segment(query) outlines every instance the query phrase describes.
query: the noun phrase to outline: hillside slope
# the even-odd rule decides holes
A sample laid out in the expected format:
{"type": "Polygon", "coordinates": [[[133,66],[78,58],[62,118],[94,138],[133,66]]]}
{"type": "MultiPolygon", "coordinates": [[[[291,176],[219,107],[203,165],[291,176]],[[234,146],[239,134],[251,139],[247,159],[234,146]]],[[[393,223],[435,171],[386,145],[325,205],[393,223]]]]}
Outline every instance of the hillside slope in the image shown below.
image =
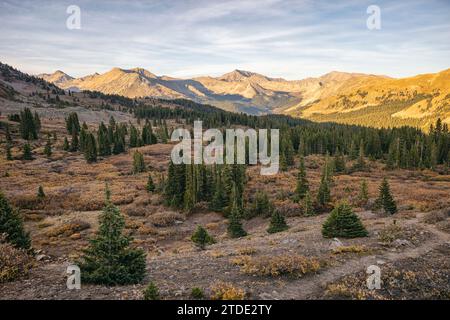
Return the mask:
{"type": "Polygon", "coordinates": [[[419,75],[409,78],[397,79],[377,77],[353,78],[348,79],[333,93],[322,94],[317,100],[311,103],[302,102],[289,108],[282,110],[283,113],[298,117],[302,117],[317,121],[329,121],[356,124],[379,127],[406,125],[412,125],[426,128],[439,117],[445,122],[450,123],[450,68],[439,73],[419,75]]]}
{"type": "Polygon", "coordinates": [[[395,79],[384,76],[341,72],[334,71],[317,78],[308,78],[301,80],[287,80],[280,78],[271,78],[257,73],[241,70],[235,70],[218,77],[199,77],[191,79],[179,79],[166,76],[158,76],[144,69],[136,68],[127,70],[114,68],[103,74],[95,74],[75,79],[60,71],[51,74],[41,75],[42,78],[64,89],[97,91],[108,94],[116,94],[131,98],[144,97],[154,97],[170,99],[178,98],[191,99],[197,102],[210,104],[229,111],[253,114],[278,113],[319,121],[329,121],[380,127],[410,125],[426,128],[439,117],[450,124],[450,69],[438,73],[419,75],[407,78],[395,79]]]}

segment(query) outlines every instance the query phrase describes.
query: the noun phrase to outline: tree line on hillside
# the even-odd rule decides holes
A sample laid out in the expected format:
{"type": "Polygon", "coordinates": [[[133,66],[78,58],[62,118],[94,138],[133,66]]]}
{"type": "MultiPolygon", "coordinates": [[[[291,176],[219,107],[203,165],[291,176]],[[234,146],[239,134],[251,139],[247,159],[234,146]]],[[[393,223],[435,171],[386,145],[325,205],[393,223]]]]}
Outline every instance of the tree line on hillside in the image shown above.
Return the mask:
{"type": "Polygon", "coordinates": [[[222,130],[235,126],[243,126],[258,129],[280,129],[280,159],[283,170],[293,164],[293,154],[299,154],[303,156],[314,154],[345,156],[352,160],[356,160],[360,154],[375,160],[381,160],[386,161],[388,169],[401,168],[415,169],[420,168],[429,168],[433,169],[438,165],[449,166],[450,158],[450,132],[447,124],[438,119],[435,124],[430,126],[429,134],[412,127],[388,128],[379,129],[352,125],[347,125],[332,123],[315,123],[300,119],[296,119],[280,115],[254,116],[223,111],[208,106],[204,106],[188,100],[176,100],[179,105],[191,107],[189,108],[167,108],[155,106],[138,106],[133,112],[138,119],[176,119],[176,122],[191,126],[195,120],[203,120],[203,128],[217,128],[222,130]]]}
{"type": "MultiPolygon", "coordinates": [[[[80,151],[85,153],[87,162],[96,162],[97,155],[104,156],[125,152],[127,146],[132,148],[160,142],[165,143],[170,139],[171,132],[167,124],[167,119],[175,119],[181,126],[189,128],[190,121],[207,119],[206,128],[213,124],[224,130],[227,126],[244,125],[251,128],[280,128],[280,166],[284,171],[294,164],[294,155],[308,156],[312,154],[333,155],[337,160],[337,171],[341,171],[342,163],[348,160],[360,160],[367,156],[369,159],[385,161],[387,169],[403,168],[408,169],[420,169],[427,168],[434,169],[439,165],[443,165],[448,169],[450,160],[450,132],[447,124],[438,119],[435,124],[431,125],[428,134],[410,127],[387,129],[379,129],[333,124],[322,124],[299,120],[293,121],[289,118],[274,116],[257,117],[223,112],[202,113],[197,111],[152,107],[137,109],[138,123],[145,122],[141,130],[131,124],[117,123],[112,116],[107,127],[102,121],[96,131],[90,132],[86,124],[80,125],[77,113],[71,113],[66,120],[66,127],[71,139],[64,138],[63,148],[68,151],[80,151]],[[158,131],[154,132],[154,126],[158,126],[158,131]],[[190,115],[190,119],[182,118],[190,115]],[[195,114],[196,118],[191,113],[195,114]]],[[[34,140],[38,138],[41,126],[40,118],[37,112],[33,114],[28,107],[18,114],[10,116],[10,120],[19,122],[20,134],[23,139],[34,140]]],[[[8,155],[13,142],[9,139],[6,146],[8,155]]],[[[27,155],[30,144],[25,144],[24,151],[27,155]]],[[[23,159],[31,159],[25,155],[23,159]]]]}
{"type": "MultiPolygon", "coordinates": [[[[92,99],[100,99],[105,109],[113,109],[112,105],[118,105],[121,111],[133,113],[138,120],[144,119],[161,122],[170,119],[179,124],[190,126],[196,120],[203,120],[203,128],[228,128],[232,126],[243,126],[253,128],[280,129],[282,134],[282,161],[283,169],[292,164],[291,158],[292,151],[305,156],[311,154],[336,155],[341,153],[353,160],[357,158],[362,146],[364,155],[372,159],[385,160],[388,168],[429,168],[433,169],[440,164],[448,167],[450,160],[450,136],[447,124],[438,119],[431,127],[427,134],[418,129],[406,126],[398,128],[377,129],[353,125],[348,125],[332,123],[318,123],[282,115],[271,115],[257,116],[225,111],[212,106],[199,103],[185,99],[176,99],[172,100],[152,98],[130,98],[93,91],[83,91],[83,95],[92,99]]],[[[41,79],[23,73],[5,64],[0,64],[0,72],[7,80],[18,80],[30,82],[42,85],[44,89],[57,95],[64,95],[64,91],[41,79]]],[[[22,132],[25,139],[36,139],[39,129],[34,129],[28,113],[24,116],[22,132]]],[[[133,139],[132,145],[139,144],[139,140],[133,139]]],[[[103,149],[107,154],[107,149],[97,145],[97,149],[103,149]]],[[[117,150],[122,150],[119,139],[117,150]]],[[[114,143],[113,138],[109,140],[111,147],[114,143]]],[[[20,122],[21,115],[15,115],[20,122]]],[[[146,144],[143,138],[141,143],[146,144]]]]}
{"type": "Polygon", "coordinates": [[[79,151],[84,153],[85,157],[88,162],[95,162],[97,159],[97,155],[105,157],[114,154],[119,154],[124,152],[129,148],[133,148],[158,143],[158,137],[161,142],[167,142],[169,135],[167,125],[165,120],[160,122],[157,134],[154,131],[151,122],[147,120],[140,130],[132,124],[121,123],[117,123],[112,115],[107,126],[101,122],[96,132],[91,132],[86,123],[80,124],[77,113],[71,113],[66,120],[66,125],[67,131],[71,137],[70,143],[66,137],[64,141],[64,149],[67,151],[79,151]]]}

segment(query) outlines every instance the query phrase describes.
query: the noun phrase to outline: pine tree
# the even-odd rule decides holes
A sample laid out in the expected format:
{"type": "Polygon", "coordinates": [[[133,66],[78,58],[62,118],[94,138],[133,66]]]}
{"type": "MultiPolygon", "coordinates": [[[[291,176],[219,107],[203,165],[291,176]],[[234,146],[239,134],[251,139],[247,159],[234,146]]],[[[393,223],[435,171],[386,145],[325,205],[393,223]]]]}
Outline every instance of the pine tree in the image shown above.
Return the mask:
{"type": "Polygon", "coordinates": [[[383,208],[383,210],[387,213],[394,214],[397,212],[397,208],[396,203],[391,193],[389,183],[386,177],[384,177],[382,182],[379,188],[379,196],[376,202],[376,204],[383,208]]]}
{"type": "Polygon", "coordinates": [[[39,186],[38,188],[37,195],[37,199],[39,200],[43,200],[46,196],[44,190],[42,186],[39,186]]]}
{"type": "Polygon", "coordinates": [[[37,139],[38,135],[38,131],[36,125],[35,118],[31,112],[30,108],[25,108],[24,110],[20,112],[20,129],[21,137],[26,140],[32,140],[37,139]]]}
{"type": "Polygon", "coordinates": [[[267,230],[268,233],[275,233],[284,231],[288,229],[288,225],[287,225],[284,217],[278,210],[274,210],[273,214],[272,214],[269,228],[267,230]]]}
{"type": "Polygon", "coordinates": [[[164,192],[165,200],[166,205],[178,208],[182,207],[184,198],[185,186],[186,178],[185,165],[180,164],[176,165],[171,161],[169,162],[168,175],[167,181],[165,184],[165,188],[164,192]]]}
{"type": "Polygon", "coordinates": [[[386,165],[386,169],[391,170],[395,168],[396,168],[397,164],[396,165],[395,148],[395,144],[393,143],[391,143],[389,147],[389,148],[386,165]]]}
{"type": "Polygon", "coordinates": [[[438,154],[437,147],[435,142],[433,142],[431,143],[430,152],[430,169],[434,170],[436,168],[438,161],[438,154]]]}
{"type": "Polygon", "coordinates": [[[78,132],[73,130],[71,143],[70,147],[70,151],[74,152],[79,150],[79,143],[78,132]]]}
{"type": "Polygon", "coordinates": [[[323,170],[323,171],[319,188],[317,196],[317,202],[320,206],[324,207],[325,206],[330,202],[331,198],[329,182],[328,171],[326,164],[323,170]]]}
{"type": "Polygon", "coordinates": [[[255,199],[253,205],[251,209],[251,215],[249,216],[271,216],[273,212],[274,208],[272,203],[270,201],[266,193],[262,191],[258,191],[256,194],[255,199]]]}
{"type": "Polygon", "coordinates": [[[6,138],[7,143],[12,143],[12,139],[10,131],[10,127],[9,124],[6,124],[5,132],[6,138]]]}
{"type": "Polygon", "coordinates": [[[301,157],[303,157],[307,155],[307,151],[305,139],[304,140],[303,134],[300,139],[300,141],[298,147],[298,155],[301,157]]]}
{"type": "Polygon", "coordinates": [[[48,136],[46,144],[44,148],[44,154],[48,157],[50,157],[52,154],[52,147],[51,143],[50,136],[48,136]]]}
{"type": "Polygon", "coordinates": [[[335,171],[334,162],[331,158],[330,160],[329,154],[327,152],[325,159],[324,169],[326,172],[326,176],[328,180],[330,186],[333,185],[334,181],[334,175],[335,171]]]}
{"type": "Polygon", "coordinates": [[[353,160],[357,159],[358,155],[358,149],[356,143],[352,140],[351,142],[349,155],[351,160],[353,160]]]}
{"type": "Polygon", "coordinates": [[[210,209],[217,212],[223,212],[224,208],[226,208],[228,204],[228,199],[225,193],[224,187],[222,182],[222,178],[220,174],[220,172],[217,176],[216,180],[215,191],[210,204],[210,209]]]}
{"type": "Polygon", "coordinates": [[[363,180],[361,184],[361,187],[358,196],[358,202],[361,206],[365,206],[368,202],[368,188],[366,180],[363,180]]]}
{"type": "Polygon", "coordinates": [[[297,183],[295,193],[296,202],[304,198],[306,194],[309,190],[309,184],[306,176],[306,172],[305,168],[304,159],[303,157],[300,157],[300,161],[299,170],[297,177],[297,183]]]}
{"type": "MultiPolygon", "coordinates": [[[[237,238],[242,237],[247,235],[247,233],[243,228],[241,221],[241,217],[242,215],[240,211],[235,197],[231,198],[233,199],[231,210],[229,217],[229,221],[228,228],[227,228],[229,236],[233,238],[237,238]]],[[[233,195],[237,194],[234,190],[233,195]]],[[[236,188],[237,187],[232,188],[235,190],[236,188]]]]}
{"type": "Polygon", "coordinates": [[[345,172],[346,168],[345,161],[343,154],[338,149],[334,158],[334,168],[336,172],[345,172]]]}
{"type": "Polygon", "coordinates": [[[359,155],[356,163],[353,167],[353,169],[359,170],[363,170],[366,168],[366,164],[364,156],[364,143],[362,139],[360,143],[359,155]]]}
{"type": "Polygon", "coordinates": [[[79,150],[82,152],[84,152],[86,147],[87,139],[87,133],[88,135],[87,129],[84,128],[87,127],[85,123],[83,123],[83,125],[81,128],[79,139],[79,150]]]}
{"type": "Polygon", "coordinates": [[[287,171],[288,167],[285,153],[283,152],[282,151],[279,157],[280,169],[280,170],[284,172],[287,171]]]}
{"type": "Polygon", "coordinates": [[[202,226],[198,226],[195,232],[192,236],[191,239],[197,246],[203,250],[205,247],[207,245],[215,243],[215,241],[202,226]]]}
{"type": "Polygon", "coordinates": [[[144,145],[154,144],[157,143],[157,139],[153,132],[153,129],[151,123],[147,120],[142,130],[142,141],[144,145]]]}
{"type": "Polygon", "coordinates": [[[243,229],[241,221],[239,216],[240,214],[237,209],[237,206],[234,206],[229,216],[228,235],[229,233],[230,237],[235,238],[243,237],[247,235],[246,231],[243,229]]]}
{"type": "Polygon", "coordinates": [[[10,161],[13,160],[11,150],[11,145],[8,141],[6,144],[6,160],[10,161]]]}
{"type": "Polygon", "coordinates": [[[26,143],[23,147],[23,152],[22,159],[25,160],[33,160],[32,152],[30,144],[26,143]]]}
{"type": "Polygon", "coordinates": [[[110,197],[110,192],[107,186],[105,206],[99,220],[99,229],[95,237],[91,240],[88,248],[84,250],[81,260],[76,264],[80,265],[82,281],[88,283],[112,285],[136,284],[144,280],[146,264],[145,255],[144,250],[131,248],[130,245],[132,239],[123,234],[123,230],[125,226],[125,221],[118,208],[112,204],[110,197]]]}
{"type": "Polygon", "coordinates": [[[139,134],[136,128],[132,125],[131,124],[130,132],[129,147],[131,148],[138,147],[138,136],[139,134]]]}
{"type": "Polygon", "coordinates": [[[143,154],[138,151],[135,151],[133,155],[133,173],[136,174],[141,173],[146,171],[146,169],[143,154]]]}
{"type": "Polygon", "coordinates": [[[160,125],[158,131],[158,133],[161,143],[167,143],[168,137],[167,128],[166,128],[162,125],[160,125]]]}
{"type": "Polygon", "coordinates": [[[110,141],[108,137],[108,130],[104,124],[105,123],[101,122],[98,129],[97,134],[98,148],[98,152],[100,156],[107,156],[111,155],[111,146],[110,141]]]}
{"type": "Polygon", "coordinates": [[[8,201],[2,192],[0,190],[0,234],[6,233],[6,241],[12,244],[18,248],[29,249],[31,245],[29,234],[25,232],[22,219],[18,212],[11,207],[8,201]]]}
{"type": "Polygon", "coordinates": [[[97,150],[96,141],[94,136],[92,133],[88,132],[85,136],[84,156],[85,158],[88,163],[92,163],[97,161],[97,150]]]}
{"type": "Polygon", "coordinates": [[[314,209],[310,193],[307,191],[304,197],[303,202],[303,212],[304,216],[312,216],[316,215],[316,213],[314,209]]]}
{"type": "Polygon", "coordinates": [[[185,177],[186,178],[185,189],[183,199],[183,206],[185,211],[187,212],[191,212],[196,202],[195,195],[196,186],[195,181],[196,183],[195,174],[195,166],[193,165],[188,164],[187,166],[186,164],[185,177]]]}
{"type": "Polygon", "coordinates": [[[294,163],[294,151],[292,141],[290,136],[288,133],[284,133],[286,134],[283,134],[282,143],[282,153],[284,154],[284,158],[286,162],[286,166],[292,166],[294,163]]]}
{"type": "Polygon", "coordinates": [[[77,113],[75,112],[73,112],[69,114],[68,118],[66,118],[66,126],[67,132],[71,135],[75,134],[74,133],[78,134],[80,130],[80,126],[77,113]]]}
{"type": "Polygon", "coordinates": [[[122,130],[118,127],[120,126],[116,126],[116,129],[113,136],[113,154],[119,154],[125,152],[125,137],[122,130]]]}
{"type": "Polygon", "coordinates": [[[361,222],[358,216],[353,212],[351,207],[346,203],[344,202],[337,205],[332,211],[324,223],[322,227],[322,235],[326,238],[338,237],[349,238],[364,237],[368,235],[367,231],[361,222]]]}
{"type": "Polygon", "coordinates": [[[197,201],[210,201],[214,193],[214,181],[213,176],[212,169],[204,164],[200,164],[202,165],[197,165],[198,169],[197,176],[197,201]]]}
{"type": "Polygon", "coordinates": [[[146,190],[149,192],[153,192],[155,191],[155,187],[151,174],[149,174],[148,179],[146,186],[146,190]]]}
{"type": "Polygon", "coordinates": [[[236,199],[237,206],[239,211],[243,211],[243,199],[244,189],[246,181],[246,166],[239,164],[233,164],[229,165],[225,165],[223,171],[222,169],[223,184],[227,194],[228,206],[227,211],[230,213],[233,199],[236,199]]]}
{"type": "Polygon", "coordinates": [[[166,144],[167,142],[167,141],[169,138],[170,137],[169,132],[166,121],[164,118],[163,124],[163,128],[164,140],[166,144]]]}
{"type": "Polygon", "coordinates": [[[63,148],[64,151],[69,151],[70,148],[69,143],[67,137],[64,137],[63,148]]]}
{"type": "Polygon", "coordinates": [[[39,134],[41,127],[41,123],[40,118],[37,112],[35,110],[33,120],[34,120],[34,124],[36,132],[36,134],[39,134]]]}

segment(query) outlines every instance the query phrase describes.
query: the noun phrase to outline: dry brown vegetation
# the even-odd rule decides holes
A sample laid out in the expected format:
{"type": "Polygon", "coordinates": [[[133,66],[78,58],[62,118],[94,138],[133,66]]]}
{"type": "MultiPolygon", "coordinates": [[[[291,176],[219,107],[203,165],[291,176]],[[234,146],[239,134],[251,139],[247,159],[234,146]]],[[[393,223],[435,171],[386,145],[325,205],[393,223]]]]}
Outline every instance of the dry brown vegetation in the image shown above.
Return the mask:
{"type": "Polygon", "coordinates": [[[400,297],[404,299],[450,299],[450,290],[449,286],[450,276],[450,262],[448,258],[450,248],[448,244],[443,245],[432,251],[425,254],[421,257],[404,259],[392,264],[382,267],[381,279],[382,283],[381,289],[377,290],[369,290],[365,285],[365,278],[368,276],[363,272],[359,272],[354,275],[348,276],[328,285],[325,291],[325,297],[335,299],[391,299],[400,297]]]}
{"type": "Polygon", "coordinates": [[[16,280],[27,275],[32,267],[34,262],[24,249],[18,249],[14,247],[10,244],[4,241],[3,235],[0,235],[0,284],[6,282],[16,280]]]}
{"type": "Polygon", "coordinates": [[[301,277],[309,273],[317,272],[320,268],[320,262],[314,258],[308,258],[298,255],[280,255],[276,256],[261,256],[254,258],[248,256],[244,256],[233,259],[232,263],[240,266],[240,271],[246,274],[253,275],[276,277],[286,275],[297,277],[301,277]]]}
{"type": "MultiPolygon", "coordinates": [[[[104,286],[85,286],[81,292],[67,292],[63,275],[66,266],[77,258],[98,227],[98,217],[104,202],[104,185],[108,181],[114,201],[126,218],[126,232],[134,237],[134,244],[145,249],[148,259],[148,278],[156,283],[164,299],[190,298],[190,289],[194,287],[211,289],[211,297],[218,299],[252,299],[283,298],[292,299],[318,297],[374,298],[363,289],[364,281],[359,278],[347,286],[337,282],[335,270],[355,274],[367,267],[368,259],[403,258],[402,254],[422,248],[433,249],[435,245],[449,240],[441,237],[450,231],[448,212],[449,204],[450,176],[427,170],[419,171],[400,170],[386,171],[382,163],[369,161],[370,171],[336,174],[331,190],[333,203],[345,199],[349,201],[369,232],[369,237],[347,240],[341,239],[343,246],[331,249],[330,240],[322,237],[320,230],[327,213],[304,218],[302,206],[292,201],[297,172],[296,165],[284,172],[268,177],[259,175],[259,168],[253,165],[247,169],[248,180],[245,197],[250,200],[258,190],[265,190],[273,204],[287,217],[289,229],[281,234],[270,234],[266,232],[269,221],[266,217],[256,217],[242,222],[249,235],[241,240],[230,239],[226,233],[227,221],[222,215],[208,211],[205,207],[189,215],[164,207],[161,195],[148,193],[145,189],[148,173],[132,175],[132,152],[104,158],[93,164],[87,164],[81,154],[62,151],[62,139],[66,135],[63,122],[43,117],[43,132],[56,131],[59,139],[49,160],[42,153],[44,138],[32,143],[35,161],[6,161],[3,147],[0,151],[1,188],[14,206],[20,209],[25,219],[25,228],[31,232],[33,249],[42,251],[48,258],[38,262],[29,273],[29,286],[21,280],[0,285],[1,298],[89,298],[140,299],[143,286],[117,288],[112,291],[104,286]],[[377,197],[379,183],[387,175],[400,212],[394,216],[387,216],[358,206],[357,197],[362,178],[368,182],[369,204],[377,197]],[[218,242],[200,253],[189,239],[198,225],[203,225],[218,242]],[[46,198],[38,201],[36,194],[40,184],[44,187],[46,198]],[[321,290],[320,283],[331,283],[326,294],[321,290]],[[406,240],[408,245],[395,245],[406,240]],[[222,284],[211,287],[218,280],[222,284]]],[[[156,182],[160,173],[165,172],[172,144],[157,144],[140,148],[156,182]]],[[[311,191],[314,196],[319,186],[323,157],[309,155],[306,159],[307,174],[311,191]]],[[[442,297],[449,289],[443,285],[442,263],[418,263],[415,273],[425,268],[434,271],[427,276],[436,283],[442,297]]],[[[23,142],[13,131],[17,147],[13,148],[13,155],[18,158],[23,142]]],[[[410,284],[407,290],[412,290],[414,284],[402,273],[399,277],[410,284]]],[[[397,265],[393,262],[392,271],[402,272],[403,264],[397,265]]],[[[401,290],[395,290],[392,297],[403,297],[401,290]]],[[[416,286],[422,286],[426,281],[419,277],[416,286]]],[[[387,292],[381,298],[391,298],[387,292]]],[[[27,265],[25,260],[18,265],[27,265]]]]}
{"type": "Polygon", "coordinates": [[[245,291],[242,289],[237,287],[230,283],[222,282],[216,282],[211,288],[211,299],[214,300],[243,300],[245,297],[245,291]]]}

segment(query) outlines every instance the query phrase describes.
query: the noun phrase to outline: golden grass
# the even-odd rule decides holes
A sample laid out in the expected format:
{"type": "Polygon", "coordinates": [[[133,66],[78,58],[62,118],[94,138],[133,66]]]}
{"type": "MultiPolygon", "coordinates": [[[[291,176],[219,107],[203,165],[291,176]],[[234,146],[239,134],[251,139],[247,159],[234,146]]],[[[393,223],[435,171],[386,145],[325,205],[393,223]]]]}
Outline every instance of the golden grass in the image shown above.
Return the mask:
{"type": "Polygon", "coordinates": [[[75,220],[73,221],[68,223],[64,223],[60,225],[54,227],[45,232],[45,235],[50,238],[55,237],[61,236],[65,236],[69,237],[74,234],[79,232],[90,228],[90,224],[86,222],[79,220],[75,220]]]}
{"type": "Polygon", "coordinates": [[[255,257],[245,256],[238,257],[232,260],[232,264],[240,266],[240,271],[245,274],[262,276],[277,277],[285,275],[288,275],[296,277],[301,277],[307,274],[317,272],[321,266],[319,261],[314,258],[309,258],[299,255],[292,255],[264,256],[255,257]]]}
{"type": "Polygon", "coordinates": [[[335,254],[354,253],[360,254],[369,252],[369,250],[366,246],[362,245],[354,245],[352,246],[341,246],[333,249],[332,253],[335,254]]]}
{"type": "Polygon", "coordinates": [[[211,288],[211,299],[214,300],[244,300],[246,295],[245,291],[242,289],[235,286],[231,283],[219,281],[219,282],[215,283],[211,288]]]}

